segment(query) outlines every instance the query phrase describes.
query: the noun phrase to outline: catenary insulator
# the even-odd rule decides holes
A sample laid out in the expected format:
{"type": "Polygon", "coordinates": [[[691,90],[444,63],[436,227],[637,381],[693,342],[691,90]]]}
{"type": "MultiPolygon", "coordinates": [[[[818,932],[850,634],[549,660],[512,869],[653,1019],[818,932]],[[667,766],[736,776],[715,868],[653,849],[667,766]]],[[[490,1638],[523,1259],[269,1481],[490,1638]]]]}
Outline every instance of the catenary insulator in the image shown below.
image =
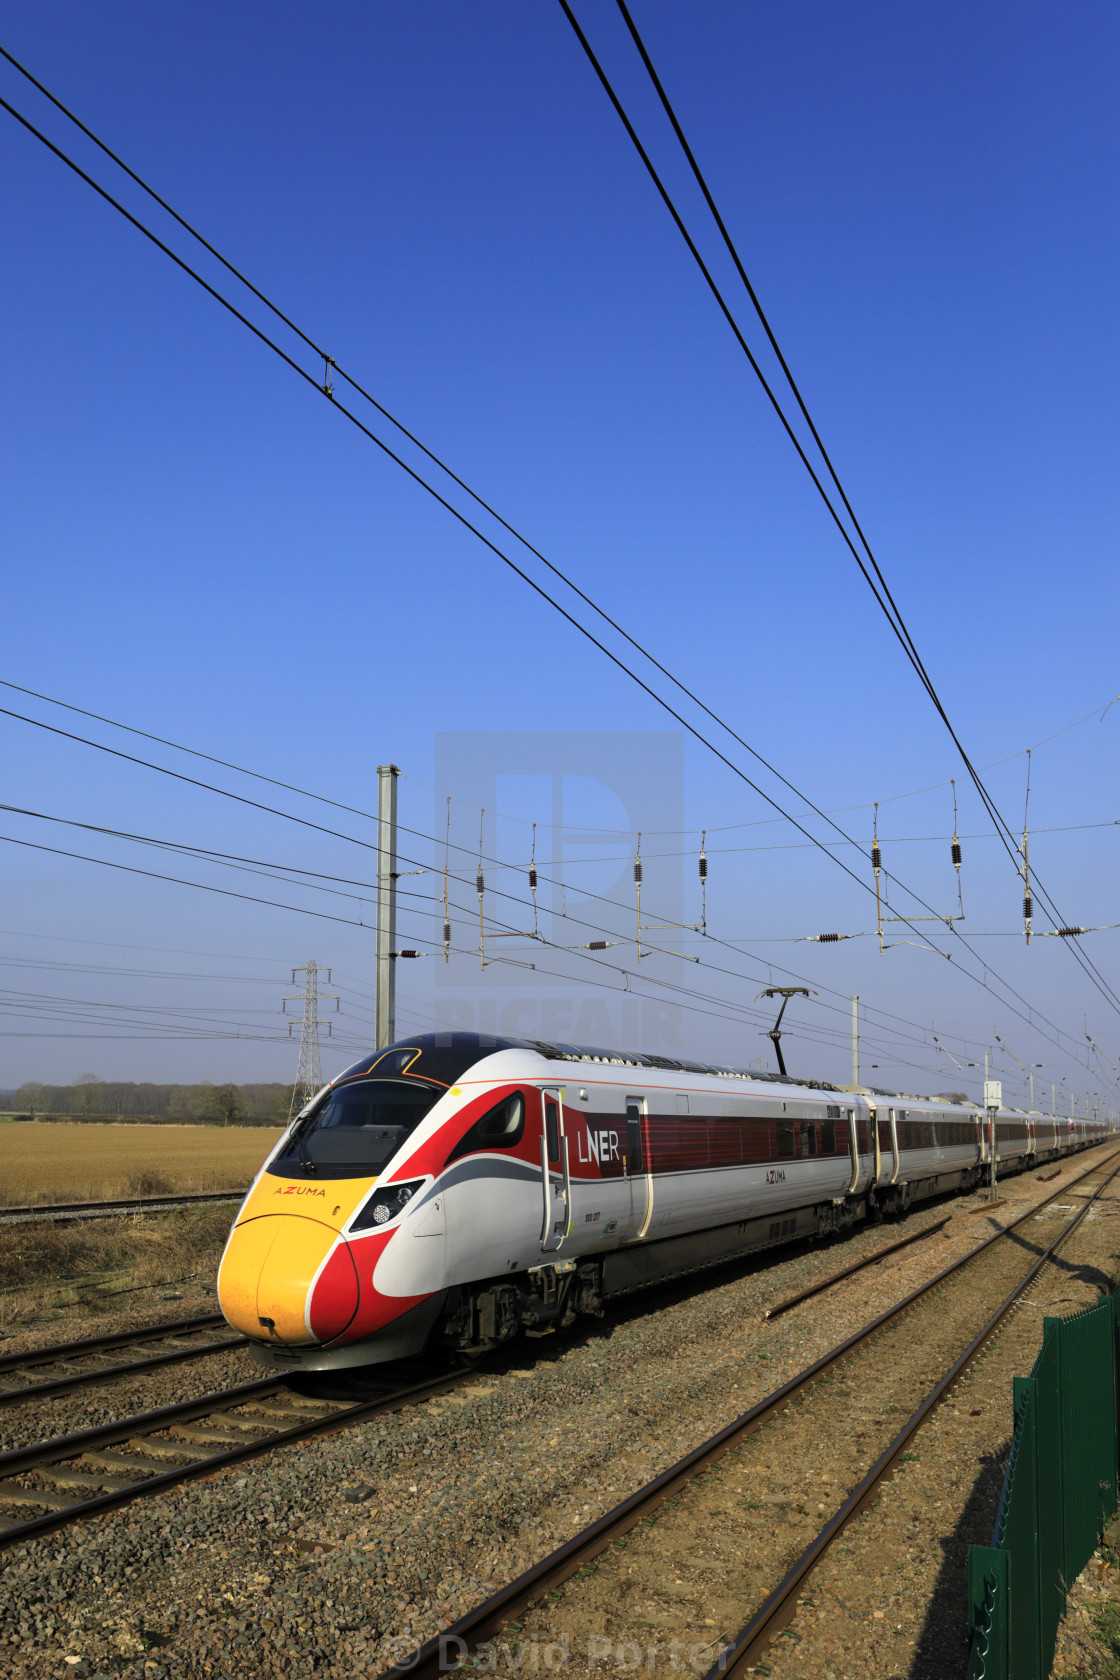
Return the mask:
{"type": "Polygon", "coordinates": [[[838,942],[841,936],[837,933],[825,933],[817,936],[817,941],[823,943],[838,942]]]}
{"type": "Polygon", "coordinates": [[[634,883],[639,886],[642,882],[642,863],[640,859],[636,859],[634,865],[634,883]]]}
{"type": "Polygon", "coordinates": [[[882,863],[881,850],[877,844],[872,847],[871,855],[872,867],[876,870],[880,870],[882,863]]]}
{"type": "Polygon", "coordinates": [[[597,940],[589,943],[586,948],[590,950],[604,950],[609,948],[610,942],[605,940],[597,940]]]}
{"type": "Polygon", "coordinates": [[[706,880],[708,871],[707,864],[707,860],[705,856],[701,856],[699,860],[699,877],[702,881],[706,880]]]}
{"type": "Polygon", "coordinates": [[[1086,927],[1070,926],[1060,928],[1056,930],[1059,937],[1065,938],[1076,937],[1089,931],[1086,927]]]}
{"type": "Polygon", "coordinates": [[[535,865],[531,865],[529,871],[529,883],[531,890],[535,892],[537,889],[537,873],[535,865]]]}
{"type": "Polygon", "coordinates": [[[445,921],[443,925],[443,939],[445,945],[449,945],[451,937],[451,925],[449,921],[445,921]]]}
{"type": "Polygon", "coordinates": [[[1028,921],[1032,919],[1033,915],[1033,898],[1029,894],[1024,897],[1023,906],[1023,911],[1024,919],[1028,921]]]}
{"type": "Polygon", "coordinates": [[[959,841],[954,840],[951,847],[952,859],[953,864],[959,868],[962,861],[962,850],[959,841]]]}
{"type": "Polygon", "coordinates": [[[478,896],[482,896],[484,892],[484,875],[481,870],[477,873],[476,880],[476,889],[478,896]]]}

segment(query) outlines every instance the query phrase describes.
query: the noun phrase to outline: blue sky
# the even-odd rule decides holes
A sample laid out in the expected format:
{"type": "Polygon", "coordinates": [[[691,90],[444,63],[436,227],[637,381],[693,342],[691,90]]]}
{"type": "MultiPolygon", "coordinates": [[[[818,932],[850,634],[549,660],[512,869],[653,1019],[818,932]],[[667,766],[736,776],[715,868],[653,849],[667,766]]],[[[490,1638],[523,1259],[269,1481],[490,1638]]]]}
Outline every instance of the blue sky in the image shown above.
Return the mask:
{"type": "MultiPolygon", "coordinates": [[[[3,43],[355,375],[815,801],[870,831],[870,803],[960,774],[949,742],[765,403],[556,4],[88,7],[49,3],[8,14],[3,43]]],[[[1107,7],[645,4],[634,13],[915,638],[976,763],[987,764],[1041,740],[1120,692],[1115,653],[1116,11],[1107,7]]],[[[3,113],[1,498],[6,610],[1,676],[365,809],[386,759],[430,785],[438,731],[660,731],[673,723],[386,459],[3,113]]],[[[313,954],[370,989],[368,934],[5,845],[0,949],[21,961],[147,966],[163,977],[8,968],[7,988],[97,1003],[223,1009],[270,1034],[286,967],[313,954]],[[169,979],[192,966],[223,981],[169,979]]],[[[1116,1013],[1055,940],[1014,941],[1021,888],[991,838],[966,843],[967,922],[985,959],[1070,1038],[1062,1050],[948,965],[913,947],[762,945],[809,979],[974,1045],[1003,1039],[1079,1091],[1110,1089],[1068,1056],[1086,1030],[1120,1063],[1116,1013]]],[[[372,855],[0,717],[8,804],[264,859],[361,878],[372,855]]],[[[1090,926],[1116,919],[1115,708],[1036,753],[1031,826],[1112,825],[1037,836],[1031,855],[1066,918],[1090,926]]],[[[31,1077],[290,1077],[288,1047],[252,1041],[137,1042],[135,1029],[38,1021],[27,1002],[7,1031],[95,1036],[0,1038],[0,1086],[31,1077]]],[[[811,849],[712,859],[720,932],[761,940],[869,927],[866,896],[811,849]]],[[[723,281],[731,280],[613,4],[584,0],[577,11],[723,281]]],[[[928,897],[953,898],[945,789],[886,809],[884,833],[908,839],[885,859],[928,897]]],[[[742,962],[742,977],[686,975],[684,983],[728,999],[727,1009],[683,1017],[689,1050],[741,1060],[762,1053],[756,1029],[723,1018],[753,1008],[762,967],[742,962]]],[[[687,742],[682,827],[716,829],[767,815],[756,796],[696,743],[687,742]]],[[[172,226],[7,65],[0,91],[164,236],[172,226]]],[[[882,1079],[950,1089],[963,1077],[911,1038],[874,1051],[882,1079]]],[[[157,869],[152,852],[9,815],[4,833],[157,869]]],[[[799,1066],[845,1073],[842,1020],[812,1005],[827,1040],[802,1046],[799,1066]]],[[[992,771],[992,790],[1014,826],[1022,819],[1024,760],[992,771]]],[[[401,976],[419,1023],[432,1005],[426,965],[401,976]]],[[[401,808],[430,833],[431,794],[405,787],[401,808]]],[[[1115,932],[1085,944],[1119,986],[1115,932]]],[[[0,703],[68,728],[65,713],[10,696],[0,703]]],[[[961,791],[961,833],[983,833],[977,800],[961,791]]],[[[318,822],[325,810],[284,794],[275,803],[318,822]]],[[[141,754],[195,774],[199,766],[155,747],[141,754]]],[[[93,724],[77,731],[132,751],[120,734],[93,724]]],[[[176,872],[244,888],[211,865],[176,872]]],[[[260,785],[202,774],[252,798],[260,785]]]]}

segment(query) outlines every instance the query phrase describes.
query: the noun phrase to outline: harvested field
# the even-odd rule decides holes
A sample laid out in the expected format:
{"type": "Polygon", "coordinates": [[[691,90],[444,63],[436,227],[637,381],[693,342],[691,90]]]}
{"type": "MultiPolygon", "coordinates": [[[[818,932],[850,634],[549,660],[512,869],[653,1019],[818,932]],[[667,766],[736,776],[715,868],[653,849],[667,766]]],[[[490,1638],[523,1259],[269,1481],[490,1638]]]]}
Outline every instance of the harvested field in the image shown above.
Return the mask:
{"type": "Polygon", "coordinates": [[[0,1127],[0,1205],[41,1204],[245,1187],[280,1134],[280,1128],[222,1128],[200,1125],[135,1125],[24,1122],[0,1127]]]}

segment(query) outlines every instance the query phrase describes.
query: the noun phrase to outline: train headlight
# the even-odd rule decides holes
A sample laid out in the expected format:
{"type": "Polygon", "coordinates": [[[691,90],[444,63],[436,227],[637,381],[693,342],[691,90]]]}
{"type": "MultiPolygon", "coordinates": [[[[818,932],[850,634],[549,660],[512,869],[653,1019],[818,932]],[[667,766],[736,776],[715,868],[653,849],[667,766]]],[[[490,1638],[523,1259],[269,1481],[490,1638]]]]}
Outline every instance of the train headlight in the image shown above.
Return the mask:
{"type": "Polygon", "coordinates": [[[373,1193],[351,1222],[351,1232],[383,1226],[398,1216],[424,1183],[423,1179],[381,1187],[373,1193]]]}

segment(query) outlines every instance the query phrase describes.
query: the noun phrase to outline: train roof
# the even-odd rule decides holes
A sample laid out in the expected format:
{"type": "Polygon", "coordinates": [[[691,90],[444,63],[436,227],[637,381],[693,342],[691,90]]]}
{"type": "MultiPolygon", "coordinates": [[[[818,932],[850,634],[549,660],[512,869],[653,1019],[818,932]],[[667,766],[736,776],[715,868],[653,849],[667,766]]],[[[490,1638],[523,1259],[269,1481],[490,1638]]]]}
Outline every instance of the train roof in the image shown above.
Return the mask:
{"type": "MultiPolygon", "coordinates": [[[[904,1094],[875,1088],[843,1086],[830,1081],[753,1070],[642,1051],[581,1046],[568,1043],[472,1032],[451,1031],[417,1034],[369,1054],[343,1072],[332,1084],[368,1075],[376,1069],[383,1074],[407,1073],[445,1085],[456,1083],[477,1062],[500,1051],[517,1050],[530,1051],[549,1061],[635,1068],[735,1079],[847,1094],[896,1098],[904,1094]]],[[[949,1104],[950,1098],[910,1096],[905,1100],[949,1104]]]]}
{"type": "MultiPolygon", "coordinates": [[[[961,1103],[955,1095],[924,1096],[865,1086],[846,1086],[833,1082],[753,1070],[635,1050],[599,1048],[510,1036],[452,1030],[413,1035],[379,1051],[372,1051],[344,1071],[331,1084],[369,1076],[376,1068],[381,1075],[406,1074],[448,1087],[458,1082],[475,1064],[501,1051],[531,1051],[547,1061],[617,1067],[630,1067],[764,1083],[851,1095],[982,1112],[981,1105],[968,1099],[961,1103]]],[[[1087,1122],[1086,1117],[1053,1117],[1004,1106],[999,1113],[1058,1123],[1087,1122]]]]}
{"type": "Polygon", "coordinates": [[[421,1034],[395,1041],[393,1045],[366,1056],[343,1072],[333,1083],[369,1074],[376,1066],[383,1073],[402,1071],[406,1065],[415,1076],[431,1078],[441,1083],[452,1083],[475,1063],[492,1054],[507,1050],[528,1050],[549,1061],[586,1062],[735,1078],[827,1090],[842,1089],[831,1082],[751,1070],[638,1051],[578,1046],[567,1043],[463,1031],[448,1031],[421,1034]]]}

